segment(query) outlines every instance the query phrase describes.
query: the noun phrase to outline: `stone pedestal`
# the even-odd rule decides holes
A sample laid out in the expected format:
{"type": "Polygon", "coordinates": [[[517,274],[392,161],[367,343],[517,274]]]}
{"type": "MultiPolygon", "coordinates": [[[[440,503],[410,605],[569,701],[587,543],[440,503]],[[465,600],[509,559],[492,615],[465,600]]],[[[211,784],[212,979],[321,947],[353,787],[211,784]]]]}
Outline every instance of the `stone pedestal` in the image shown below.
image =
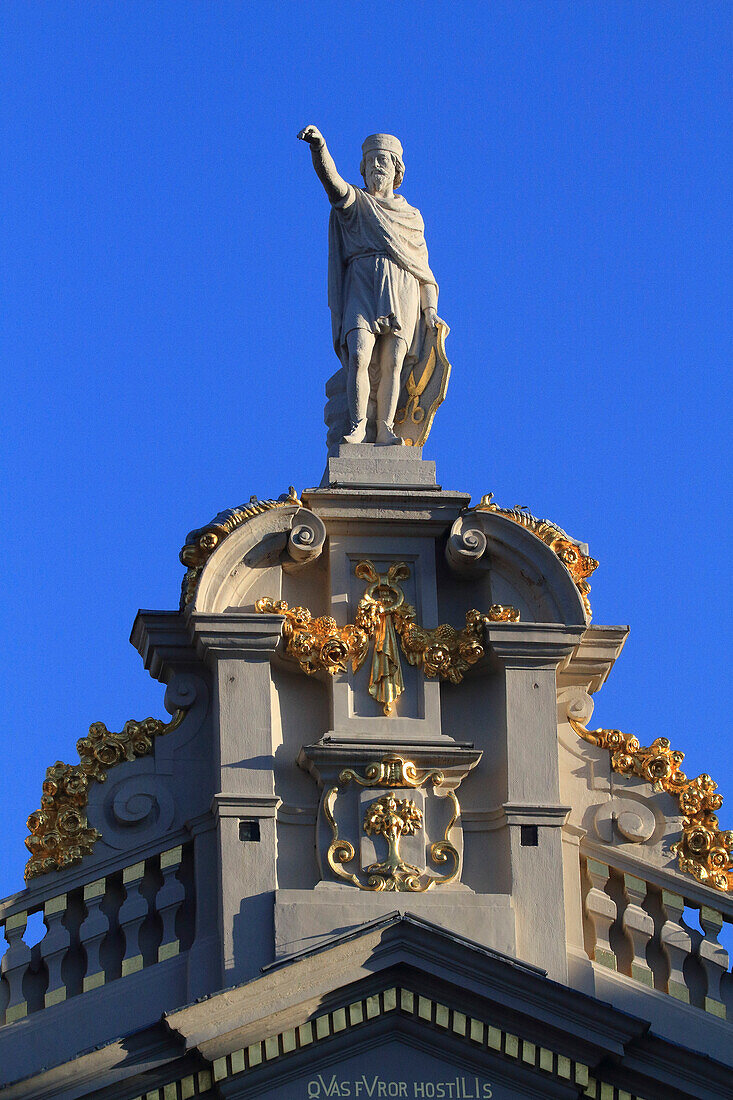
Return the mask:
{"type": "Polygon", "coordinates": [[[337,447],[334,455],[329,457],[320,487],[340,487],[359,488],[392,487],[406,490],[431,488],[437,490],[435,462],[422,459],[422,448],[406,446],[388,446],[380,447],[369,444],[342,444],[337,447]]]}

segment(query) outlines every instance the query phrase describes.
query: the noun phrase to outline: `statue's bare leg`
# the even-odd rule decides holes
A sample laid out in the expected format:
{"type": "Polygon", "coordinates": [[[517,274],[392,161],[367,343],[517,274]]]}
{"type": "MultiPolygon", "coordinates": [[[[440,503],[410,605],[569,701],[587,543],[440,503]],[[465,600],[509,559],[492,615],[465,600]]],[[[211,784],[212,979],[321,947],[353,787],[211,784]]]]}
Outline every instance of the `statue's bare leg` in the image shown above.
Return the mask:
{"type": "Polygon", "coordinates": [[[349,355],[347,387],[347,395],[352,428],[342,441],[348,443],[364,443],[367,429],[367,411],[370,393],[369,367],[375,343],[375,335],[364,329],[355,329],[347,334],[347,344],[349,355]]]}
{"type": "Polygon", "coordinates": [[[393,427],[399,396],[402,365],[407,351],[407,345],[403,339],[393,334],[380,336],[378,350],[380,375],[377,393],[377,434],[376,441],[377,445],[401,444],[402,440],[394,434],[393,427]]]}

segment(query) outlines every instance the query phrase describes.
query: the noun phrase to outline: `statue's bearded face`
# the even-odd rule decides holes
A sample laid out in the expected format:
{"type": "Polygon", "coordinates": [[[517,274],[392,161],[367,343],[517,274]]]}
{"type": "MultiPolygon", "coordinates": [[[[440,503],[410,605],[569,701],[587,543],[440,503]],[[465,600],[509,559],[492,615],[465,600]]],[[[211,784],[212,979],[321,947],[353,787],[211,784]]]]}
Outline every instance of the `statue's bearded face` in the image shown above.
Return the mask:
{"type": "Polygon", "coordinates": [[[395,167],[393,159],[390,153],[382,151],[374,151],[367,154],[365,158],[365,175],[368,191],[372,194],[383,194],[393,189],[395,175],[395,167]]]}

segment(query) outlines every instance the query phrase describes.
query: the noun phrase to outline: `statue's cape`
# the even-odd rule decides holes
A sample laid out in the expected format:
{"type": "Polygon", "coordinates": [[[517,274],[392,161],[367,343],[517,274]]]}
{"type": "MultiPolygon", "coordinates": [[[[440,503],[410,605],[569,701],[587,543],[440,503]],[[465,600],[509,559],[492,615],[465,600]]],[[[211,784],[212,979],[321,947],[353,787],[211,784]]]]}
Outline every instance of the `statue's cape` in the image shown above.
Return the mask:
{"type": "MultiPolygon", "coordinates": [[[[398,265],[415,276],[421,284],[430,283],[438,285],[429,266],[423,219],[418,209],[410,206],[402,196],[385,199],[377,198],[362,189],[351,187],[346,200],[352,199],[355,207],[350,212],[349,236],[359,240],[359,251],[385,253],[398,265]]],[[[339,345],[346,263],[348,259],[343,229],[338,211],[339,203],[331,211],[329,227],[328,303],[331,310],[334,347],[340,359],[344,355],[339,345]]]]}

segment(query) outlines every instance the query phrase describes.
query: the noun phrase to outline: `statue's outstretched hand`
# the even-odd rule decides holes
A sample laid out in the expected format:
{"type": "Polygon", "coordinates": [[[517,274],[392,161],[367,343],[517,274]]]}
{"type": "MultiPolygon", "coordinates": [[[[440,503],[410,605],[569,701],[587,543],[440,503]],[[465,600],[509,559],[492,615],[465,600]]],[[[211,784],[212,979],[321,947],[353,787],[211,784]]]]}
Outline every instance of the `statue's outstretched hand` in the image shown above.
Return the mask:
{"type": "Polygon", "coordinates": [[[423,316],[428,327],[437,328],[439,323],[445,325],[445,322],[437,315],[437,311],[432,307],[426,307],[423,311],[423,316]]]}
{"type": "Polygon", "coordinates": [[[298,133],[297,137],[312,146],[321,147],[325,145],[325,140],[323,136],[316,126],[312,125],[308,125],[298,133]]]}

